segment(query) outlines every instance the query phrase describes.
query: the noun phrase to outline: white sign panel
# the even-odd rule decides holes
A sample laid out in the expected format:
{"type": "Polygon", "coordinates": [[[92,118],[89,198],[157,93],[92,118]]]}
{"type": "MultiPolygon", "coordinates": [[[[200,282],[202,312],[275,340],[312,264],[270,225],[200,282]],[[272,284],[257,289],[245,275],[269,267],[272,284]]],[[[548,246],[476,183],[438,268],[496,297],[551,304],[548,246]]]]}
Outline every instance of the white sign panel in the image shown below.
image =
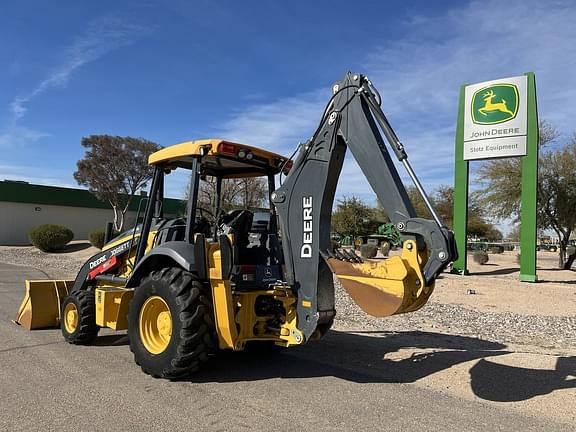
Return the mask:
{"type": "Polygon", "coordinates": [[[522,156],[526,155],[527,129],[527,76],[519,76],[469,85],[465,89],[464,128],[464,145],[463,160],[470,160],[522,156]]]}

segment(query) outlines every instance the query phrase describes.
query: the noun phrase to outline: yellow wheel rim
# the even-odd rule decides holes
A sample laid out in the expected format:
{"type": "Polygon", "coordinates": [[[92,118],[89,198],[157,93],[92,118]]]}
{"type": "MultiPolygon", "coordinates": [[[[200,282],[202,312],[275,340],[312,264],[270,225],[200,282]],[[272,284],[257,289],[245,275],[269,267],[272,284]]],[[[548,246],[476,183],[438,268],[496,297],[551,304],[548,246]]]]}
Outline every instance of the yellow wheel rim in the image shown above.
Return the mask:
{"type": "Polygon", "coordinates": [[[170,342],[172,333],[172,317],[167,303],[160,296],[152,296],[145,301],[140,311],[139,318],[139,331],[141,340],[145,348],[152,354],[160,354],[167,348],[170,342]]]}
{"type": "Polygon", "coordinates": [[[71,334],[75,332],[77,328],[78,324],[78,311],[76,305],[73,303],[68,303],[64,310],[64,326],[67,333],[71,334]]]}

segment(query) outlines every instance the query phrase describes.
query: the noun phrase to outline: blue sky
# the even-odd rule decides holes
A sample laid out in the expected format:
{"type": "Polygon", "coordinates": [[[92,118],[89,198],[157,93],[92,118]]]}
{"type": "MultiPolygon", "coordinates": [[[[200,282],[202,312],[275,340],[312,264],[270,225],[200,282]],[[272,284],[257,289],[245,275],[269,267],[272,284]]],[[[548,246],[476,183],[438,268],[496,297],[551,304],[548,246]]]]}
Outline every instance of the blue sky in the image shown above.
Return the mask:
{"type": "MultiPolygon", "coordinates": [[[[576,128],[576,2],[572,1],[371,1],[352,3],[340,1],[292,2],[264,1],[70,1],[48,2],[22,0],[3,4],[0,22],[0,179],[21,179],[36,183],[77,187],[72,174],[83,153],[80,137],[92,134],[136,135],[166,145],[197,138],[218,137],[244,142],[288,154],[314,131],[333,84],[349,70],[368,74],[383,96],[383,108],[406,147],[414,167],[427,189],[453,182],[454,135],[459,85],[535,71],[537,81],[540,117],[555,123],[566,141],[576,128]]],[[[355,163],[347,160],[338,190],[339,196],[355,194],[370,202],[374,198],[355,163]]],[[[180,182],[171,186],[169,195],[180,197],[185,186],[180,182]]]]}

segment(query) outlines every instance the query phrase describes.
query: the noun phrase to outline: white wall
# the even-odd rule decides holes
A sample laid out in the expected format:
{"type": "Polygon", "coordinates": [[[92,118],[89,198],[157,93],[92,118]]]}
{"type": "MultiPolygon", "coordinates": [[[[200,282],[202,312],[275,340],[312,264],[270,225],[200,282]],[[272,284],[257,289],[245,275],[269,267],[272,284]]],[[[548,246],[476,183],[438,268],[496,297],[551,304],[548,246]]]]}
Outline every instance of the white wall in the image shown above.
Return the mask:
{"type": "MultiPolygon", "coordinates": [[[[50,205],[6,202],[0,202],[0,245],[30,245],[27,234],[29,230],[39,225],[49,223],[63,225],[73,231],[75,240],[83,240],[88,239],[88,232],[98,228],[105,228],[106,223],[113,220],[113,211],[109,209],[97,209],[78,207],[70,207],[50,205]]],[[[131,227],[135,218],[135,212],[128,212],[125,224],[125,229],[131,227]]]]}

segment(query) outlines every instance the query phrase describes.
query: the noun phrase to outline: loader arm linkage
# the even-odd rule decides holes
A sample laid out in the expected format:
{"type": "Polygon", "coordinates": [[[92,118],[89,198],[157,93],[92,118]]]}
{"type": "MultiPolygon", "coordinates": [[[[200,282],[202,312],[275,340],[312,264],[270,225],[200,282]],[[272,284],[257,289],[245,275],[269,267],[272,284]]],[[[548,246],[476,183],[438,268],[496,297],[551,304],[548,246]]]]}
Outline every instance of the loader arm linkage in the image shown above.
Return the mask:
{"type": "Polygon", "coordinates": [[[365,311],[374,315],[383,316],[415,310],[425,304],[432,290],[435,279],[457,256],[453,233],[443,226],[407,160],[407,154],[380,107],[380,97],[366,76],[348,73],[342,81],[333,86],[333,93],[317,129],[309,141],[301,145],[289,174],[272,196],[279,217],[286,268],[286,279],[298,292],[298,317],[299,327],[307,338],[331,325],[334,315],[334,289],[332,273],[336,274],[350,294],[365,311]],[[355,255],[331,251],[330,234],[331,216],[335,192],[347,148],[351,152],[391,221],[401,233],[404,243],[402,257],[393,257],[378,264],[361,262],[355,255]],[[435,220],[418,218],[384,141],[383,135],[399,161],[403,164],[431,212],[435,220]]]}

